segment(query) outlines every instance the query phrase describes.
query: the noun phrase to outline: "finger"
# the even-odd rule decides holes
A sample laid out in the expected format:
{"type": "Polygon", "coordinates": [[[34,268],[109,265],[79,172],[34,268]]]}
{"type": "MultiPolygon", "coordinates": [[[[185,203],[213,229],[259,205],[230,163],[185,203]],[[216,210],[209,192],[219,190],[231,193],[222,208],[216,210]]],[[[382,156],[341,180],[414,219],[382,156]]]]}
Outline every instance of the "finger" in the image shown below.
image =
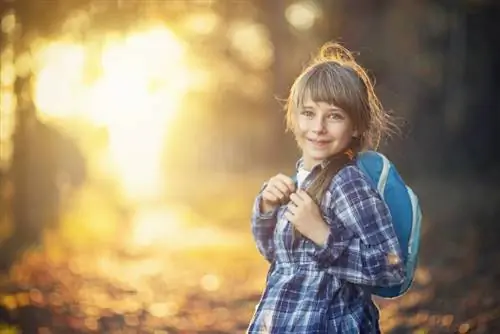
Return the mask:
{"type": "Polygon", "coordinates": [[[296,193],[292,193],[290,196],[290,201],[297,206],[301,205],[304,202],[302,198],[296,193]]]}
{"type": "Polygon", "coordinates": [[[290,179],[290,177],[280,173],[275,176],[275,178],[281,181],[287,186],[290,191],[291,192],[295,191],[295,183],[291,177],[290,179]]]}
{"type": "Polygon", "coordinates": [[[285,197],[281,191],[275,187],[271,186],[267,188],[266,191],[267,192],[272,195],[276,198],[276,202],[283,202],[283,201],[285,197]]]}
{"type": "Polygon", "coordinates": [[[312,199],[310,195],[304,190],[303,189],[299,189],[296,193],[296,194],[300,199],[301,201],[305,202],[312,201],[312,199]]]}
{"type": "Polygon", "coordinates": [[[288,199],[288,195],[275,186],[274,185],[270,185],[268,188],[268,192],[269,191],[275,195],[281,202],[285,201],[287,197],[288,199]]]}
{"type": "Polygon", "coordinates": [[[287,212],[289,212],[293,215],[295,215],[297,210],[297,205],[296,207],[293,203],[289,203],[287,206],[287,212]]]}
{"type": "Polygon", "coordinates": [[[295,217],[291,212],[287,211],[285,211],[284,214],[285,218],[292,223],[294,223],[294,219],[295,217]]]}
{"type": "Polygon", "coordinates": [[[267,189],[265,190],[264,190],[262,195],[263,199],[267,200],[268,201],[274,203],[279,203],[280,201],[280,199],[270,191],[267,189]]]}
{"type": "Polygon", "coordinates": [[[291,192],[289,187],[283,180],[279,179],[275,179],[274,181],[273,179],[272,185],[273,185],[282,192],[284,196],[288,197],[291,192]]]}

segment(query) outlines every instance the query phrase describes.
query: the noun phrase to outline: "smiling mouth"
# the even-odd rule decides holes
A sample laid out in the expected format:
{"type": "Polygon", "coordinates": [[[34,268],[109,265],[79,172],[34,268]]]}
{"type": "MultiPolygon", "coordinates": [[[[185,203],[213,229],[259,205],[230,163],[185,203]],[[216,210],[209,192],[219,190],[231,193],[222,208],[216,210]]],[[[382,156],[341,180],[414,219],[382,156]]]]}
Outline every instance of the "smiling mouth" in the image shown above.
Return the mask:
{"type": "Polygon", "coordinates": [[[331,143],[331,141],[321,140],[315,140],[307,139],[309,142],[316,146],[323,147],[321,146],[325,146],[331,143]]]}

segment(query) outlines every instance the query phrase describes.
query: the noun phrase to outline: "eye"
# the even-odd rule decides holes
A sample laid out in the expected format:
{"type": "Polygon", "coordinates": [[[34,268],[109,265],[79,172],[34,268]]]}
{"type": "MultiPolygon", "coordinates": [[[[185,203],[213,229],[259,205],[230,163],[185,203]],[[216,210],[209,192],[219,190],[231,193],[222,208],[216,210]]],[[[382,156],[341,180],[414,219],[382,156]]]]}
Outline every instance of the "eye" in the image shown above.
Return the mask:
{"type": "Polygon", "coordinates": [[[310,110],[303,110],[299,113],[302,115],[306,117],[310,118],[314,116],[314,113],[310,110]]]}
{"type": "Polygon", "coordinates": [[[328,119],[331,120],[337,121],[345,119],[344,118],[344,117],[341,113],[337,112],[333,112],[328,115],[328,119]]]}

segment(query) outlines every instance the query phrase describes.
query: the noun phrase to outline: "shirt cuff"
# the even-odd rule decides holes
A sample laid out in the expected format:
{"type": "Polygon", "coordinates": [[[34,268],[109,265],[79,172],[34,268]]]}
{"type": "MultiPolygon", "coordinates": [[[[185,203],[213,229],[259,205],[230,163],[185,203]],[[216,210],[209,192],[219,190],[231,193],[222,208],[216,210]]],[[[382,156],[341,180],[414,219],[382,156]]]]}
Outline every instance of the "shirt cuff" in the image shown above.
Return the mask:
{"type": "Polygon", "coordinates": [[[275,209],[265,213],[262,213],[260,209],[260,203],[262,199],[262,192],[265,187],[266,187],[266,182],[261,188],[258,195],[255,200],[254,203],[253,210],[253,214],[254,218],[261,220],[268,220],[273,218],[277,215],[278,208],[275,208],[275,209]]]}

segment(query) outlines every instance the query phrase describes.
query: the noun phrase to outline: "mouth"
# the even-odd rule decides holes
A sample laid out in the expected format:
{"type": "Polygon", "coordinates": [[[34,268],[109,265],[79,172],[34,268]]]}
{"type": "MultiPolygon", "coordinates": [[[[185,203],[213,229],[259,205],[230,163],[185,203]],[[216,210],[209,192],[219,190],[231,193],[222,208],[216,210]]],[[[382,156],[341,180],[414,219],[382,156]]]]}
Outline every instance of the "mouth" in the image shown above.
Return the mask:
{"type": "Polygon", "coordinates": [[[308,139],[306,140],[315,146],[319,147],[323,147],[326,146],[331,143],[331,141],[329,140],[318,140],[308,139]]]}

